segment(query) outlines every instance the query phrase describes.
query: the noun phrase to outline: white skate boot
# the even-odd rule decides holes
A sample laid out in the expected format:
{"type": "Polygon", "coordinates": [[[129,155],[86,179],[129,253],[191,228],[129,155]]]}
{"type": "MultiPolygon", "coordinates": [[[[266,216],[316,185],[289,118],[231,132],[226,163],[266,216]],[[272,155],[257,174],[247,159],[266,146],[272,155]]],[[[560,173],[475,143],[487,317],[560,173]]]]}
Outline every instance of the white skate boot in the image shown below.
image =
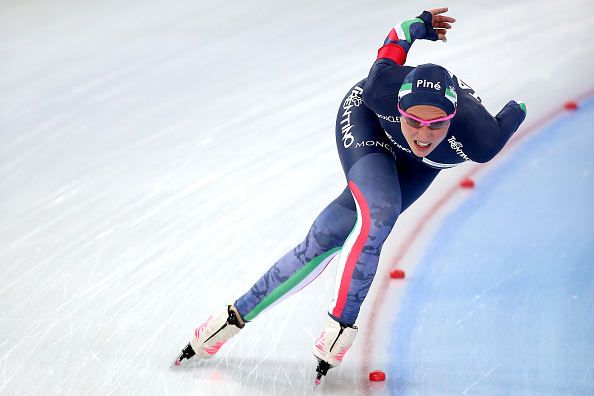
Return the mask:
{"type": "Polygon", "coordinates": [[[174,363],[178,367],[183,360],[188,360],[196,354],[204,359],[208,359],[215,355],[226,342],[240,331],[245,325],[244,321],[238,313],[235,307],[231,305],[225,307],[207,319],[207,321],[200,326],[191,334],[189,344],[184,348],[179,356],[174,363]]]}
{"type": "Polygon", "coordinates": [[[338,366],[346,353],[350,348],[358,332],[358,328],[354,326],[350,327],[340,323],[331,318],[325,330],[317,340],[312,348],[312,353],[319,359],[328,363],[333,367],[338,366]]]}
{"type": "Polygon", "coordinates": [[[338,322],[331,318],[325,330],[317,340],[312,348],[312,353],[318,360],[318,365],[316,369],[317,376],[315,382],[315,386],[320,385],[322,377],[326,375],[329,369],[338,366],[343,359],[345,354],[350,348],[358,331],[358,327],[345,325],[338,322]]]}
{"type": "Polygon", "coordinates": [[[241,330],[246,325],[243,321],[234,306],[227,306],[208,318],[208,320],[194,331],[190,337],[190,345],[197,355],[204,359],[208,359],[214,356],[227,341],[241,330]]]}

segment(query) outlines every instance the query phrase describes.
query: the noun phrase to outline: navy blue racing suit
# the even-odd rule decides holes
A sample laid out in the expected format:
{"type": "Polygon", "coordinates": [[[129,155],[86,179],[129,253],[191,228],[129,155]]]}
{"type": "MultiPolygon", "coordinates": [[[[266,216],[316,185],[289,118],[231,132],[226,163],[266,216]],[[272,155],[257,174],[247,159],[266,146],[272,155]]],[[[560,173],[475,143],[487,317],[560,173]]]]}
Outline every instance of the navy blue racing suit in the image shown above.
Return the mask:
{"type": "Polygon", "coordinates": [[[397,108],[398,93],[403,80],[413,68],[404,65],[408,51],[415,39],[424,38],[436,39],[437,35],[431,26],[431,16],[426,12],[419,17],[399,24],[389,33],[367,77],[356,84],[349,90],[341,103],[336,120],[336,142],[347,185],[343,192],[320,213],[303,241],[281,258],[242,296],[234,304],[245,321],[252,320],[263,311],[274,306],[307,285],[321,273],[332,259],[336,260],[337,270],[335,293],[328,310],[330,316],[339,322],[349,325],[354,324],[376,273],[382,246],[393,228],[399,215],[423,194],[440,171],[467,161],[487,162],[499,152],[525,119],[525,106],[522,102],[511,101],[494,117],[484,107],[475,91],[452,74],[458,96],[457,112],[450,124],[446,138],[425,157],[415,156],[401,132],[399,112],[397,108]]]}

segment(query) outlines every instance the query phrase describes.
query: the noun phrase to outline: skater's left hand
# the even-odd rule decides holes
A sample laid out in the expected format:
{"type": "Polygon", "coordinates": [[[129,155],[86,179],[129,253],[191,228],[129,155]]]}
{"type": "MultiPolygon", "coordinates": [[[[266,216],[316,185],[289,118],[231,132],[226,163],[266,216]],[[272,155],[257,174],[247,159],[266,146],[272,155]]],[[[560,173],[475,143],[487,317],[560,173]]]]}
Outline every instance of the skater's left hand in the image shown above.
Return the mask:
{"type": "Polygon", "coordinates": [[[432,16],[432,26],[435,30],[438,35],[438,40],[446,41],[446,29],[451,29],[451,23],[455,23],[455,19],[452,17],[444,15],[439,15],[448,11],[448,7],[443,7],[445,8],[440,8],[428,11],[432,16]]]}

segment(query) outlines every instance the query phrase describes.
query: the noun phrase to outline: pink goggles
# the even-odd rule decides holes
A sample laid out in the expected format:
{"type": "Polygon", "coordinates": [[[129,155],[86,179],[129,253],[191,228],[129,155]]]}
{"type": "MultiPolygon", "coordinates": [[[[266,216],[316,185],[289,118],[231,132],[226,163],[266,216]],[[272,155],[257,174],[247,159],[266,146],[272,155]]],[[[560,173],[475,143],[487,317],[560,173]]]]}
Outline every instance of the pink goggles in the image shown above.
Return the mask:
{"type": "Polygon", "coordinates": [[[402,119],[409,125],[414,128],[421,128],[422,126],[426,126],[432,130],[440,129],[444,127],[448,124],[450,119],[454,117],[456,113],[456,108],[453,113],[445,117],[430,120],[426,121],[418,118],[407,113],[401,109],[398,104],[398,109],[402,116],[402,119]]]}

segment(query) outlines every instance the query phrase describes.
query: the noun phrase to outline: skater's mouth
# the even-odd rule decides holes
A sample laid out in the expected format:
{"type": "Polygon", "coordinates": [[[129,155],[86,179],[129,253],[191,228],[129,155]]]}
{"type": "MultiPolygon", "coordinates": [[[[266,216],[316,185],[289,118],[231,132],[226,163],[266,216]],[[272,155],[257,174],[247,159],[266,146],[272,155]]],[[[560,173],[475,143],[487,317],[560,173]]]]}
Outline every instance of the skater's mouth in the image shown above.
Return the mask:
{"type": "Polygon", "coordinates": [[[416,147],[421,151],[425,151],[429,149],[431,147],[431,143],[427,142],[423,142],[416,140],[414,142],[416,147]]]}

